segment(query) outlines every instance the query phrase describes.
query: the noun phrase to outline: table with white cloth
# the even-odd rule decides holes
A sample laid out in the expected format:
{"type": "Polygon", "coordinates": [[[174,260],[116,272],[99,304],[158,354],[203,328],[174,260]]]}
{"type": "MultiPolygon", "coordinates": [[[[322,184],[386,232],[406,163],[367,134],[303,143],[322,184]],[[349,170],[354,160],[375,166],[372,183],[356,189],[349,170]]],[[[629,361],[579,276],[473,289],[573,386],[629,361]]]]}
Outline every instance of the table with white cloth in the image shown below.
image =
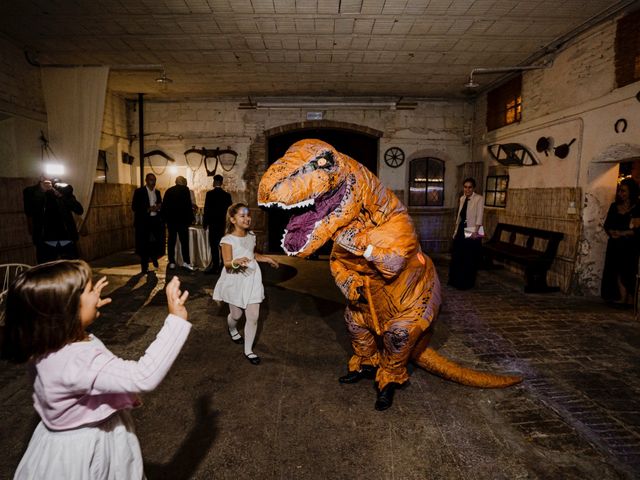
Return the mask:
{"type": "MultiPolygon", "coordinates": [[[[211,253],[208,238],[208,231],[201,226],[191,226],[188,233],[189,243],[189,253],[191,261],[191,265],[204,270],[211,262],[211,253]]],[[[184,262],[182,256],[180,240],[177,238],[175,250],[175,256],[177,265],[183,265],[184,262]]]]}

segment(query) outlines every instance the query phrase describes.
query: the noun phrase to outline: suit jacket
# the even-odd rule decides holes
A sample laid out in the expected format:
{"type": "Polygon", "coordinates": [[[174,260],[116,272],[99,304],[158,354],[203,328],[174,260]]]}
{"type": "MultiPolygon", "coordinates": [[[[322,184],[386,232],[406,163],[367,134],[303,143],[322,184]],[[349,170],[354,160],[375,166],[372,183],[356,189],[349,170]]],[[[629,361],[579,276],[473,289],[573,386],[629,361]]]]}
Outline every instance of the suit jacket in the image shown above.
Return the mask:
{"type": "Polygon", "coordinates": [[[74,242],[78,240],[78,234],[75,221],[72,212],[78,215],[82,214],[84,210],[73,194],[73,190],[70,185],[64,189],[61,197],[55,196],[53,191],[44,192],[38,184],[23,189],[24,211],[30,223],[29,227],[34,244],[48,240],[69,240],[74,242]]]}
{"type": "MultiPolygon", "coordinates": [[[[467,228],[472,228],[477,232],[478,228],[483,224],[483,210],[484,204],[483,196],[474,192],[469,199],[469,202],[467,206],[466,218],[467,222],[467,228]]],[[[460,214],[466,197],[462,195],[459,200],[459,206],[456,220],[453,233],[454,238],[460,222],[460,214]]]]}
{"type": "MultiPolygon", "coordinates": [[[[134,224],[136,227],[146,227],[150,218],[150,212],[148,211],[150,204],[146,186],[135,189],[132,202],[132,209],[134,213],[134,224]]],[[[155,191],[157,204],[161,204],[162,200],[160,192],[156,189],[155,191]]]]}
{"type": "Polygon", "coordinates": [[[221,187],[216,187],[206,193],[203,217],[203,228],[211,227],[223,232],[225,227],[226,219],[226,213],[229,207],[232,203],[231,195],[221,187]]]}
{"type": "Polygon", "coordinates": [[[195,219],[193,209],[193,205],[191,199],[190,191],[188,187],[184,185],[174,185],[165,192],[164,200],[162,204],[161,214],[166,223],[170,225],[191,225],[195,219]]]}
{"type": "MultiPolygon", "coordinates": [[[[164,255],[165,231],[160,212],[155,216],[151,216],[149,210],[150,204],[146,186],[134,190],[132,205],[132,209],[134,213],[135,240],[136,246],[136,253],[144,257],[158,258],[164,255]]],[[[157,204],[161,204],[162,198],[160,192],[156,189],[155,191],[157,204]]]]}

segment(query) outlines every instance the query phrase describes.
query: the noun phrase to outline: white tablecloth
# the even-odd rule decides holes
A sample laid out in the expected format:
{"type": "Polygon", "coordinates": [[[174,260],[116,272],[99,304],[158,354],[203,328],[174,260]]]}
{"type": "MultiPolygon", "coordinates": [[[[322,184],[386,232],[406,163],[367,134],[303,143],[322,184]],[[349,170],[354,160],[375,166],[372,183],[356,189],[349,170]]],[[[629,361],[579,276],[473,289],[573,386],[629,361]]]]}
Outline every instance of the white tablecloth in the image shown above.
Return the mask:
{"type": "MultiPolygon", "coordinates": [[[[208,240],[208,230],[203,229],[201,226],[191,226],[189,229],[189,252],[192,266],[202,269],[206,268],[211,263],[211,253],[208,240]]],[[[183,265],[183,261],[181,249],[180,241],[178,237],[176,244],[176,249],[175,256],[177,265],[183,265]]]]}

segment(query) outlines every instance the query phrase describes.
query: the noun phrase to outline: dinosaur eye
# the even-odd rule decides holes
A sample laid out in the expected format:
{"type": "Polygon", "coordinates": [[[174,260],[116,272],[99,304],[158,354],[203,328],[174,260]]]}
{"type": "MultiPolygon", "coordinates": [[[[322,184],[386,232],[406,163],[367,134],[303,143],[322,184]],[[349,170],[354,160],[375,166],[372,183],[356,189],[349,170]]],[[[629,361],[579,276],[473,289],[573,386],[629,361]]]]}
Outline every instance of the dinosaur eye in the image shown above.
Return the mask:
{"type": "Polygon", "coordinates": [[[315,168],[320,168],[324,169],[331,168],[334,164],[335,160],[332,151],[324,151],[314,159],[312,163],[315,168]]]}

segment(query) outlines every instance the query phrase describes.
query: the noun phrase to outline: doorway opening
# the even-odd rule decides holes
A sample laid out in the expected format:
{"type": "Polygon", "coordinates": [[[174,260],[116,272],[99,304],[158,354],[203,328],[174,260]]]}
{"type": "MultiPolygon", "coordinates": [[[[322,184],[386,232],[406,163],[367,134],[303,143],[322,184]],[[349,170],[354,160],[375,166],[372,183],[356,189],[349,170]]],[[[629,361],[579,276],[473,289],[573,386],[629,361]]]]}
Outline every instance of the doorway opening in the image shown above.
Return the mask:
{"type": "MultiPolygon", "coordinates": [[[[269,166],[283,156],[286,151],[291,145],[300,140],[314,138],[330,144],[339,152],[347,155],[362,164],[377,176],[379,141],[380,134],[376,132],[366,133],[360,131],[340,128],[317,126],[319,127],[296,128],[280,133],[275,133],[267,137],[267,162],[269,166]]],[[[282,253],[281,242],[284,231],[290,216],[286,211],[270,208],[267,212],[268,220],[268,250],[272,253],[282,253]]],[[[332,245],[331,240],[316,252],[325,255],[330,253],[332,245]]]]}

